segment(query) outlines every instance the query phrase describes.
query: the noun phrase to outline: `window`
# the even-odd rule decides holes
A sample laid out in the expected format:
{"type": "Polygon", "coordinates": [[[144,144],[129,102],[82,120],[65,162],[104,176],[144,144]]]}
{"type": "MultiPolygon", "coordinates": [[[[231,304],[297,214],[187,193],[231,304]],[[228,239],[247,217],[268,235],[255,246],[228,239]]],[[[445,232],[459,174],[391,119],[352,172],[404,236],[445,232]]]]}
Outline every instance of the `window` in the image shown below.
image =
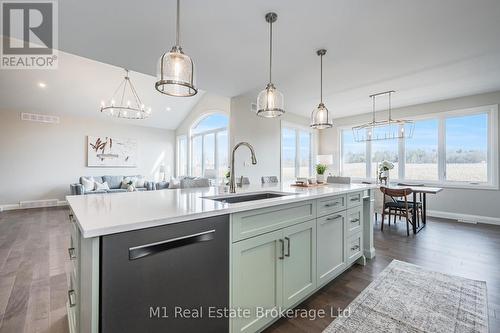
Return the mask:
{"type": "Polygon", "coordinates": [[[344,130],[340,133],[342,133],[341,144],[342,142],[342,164],[341,168],[343,171],[343,175],[351,177],[360,178],[366,178],[366,148],[364,143],[358,143],[354,141],[353,132],[348,130],[344,130]]]}
{"type": "Polygon", "coordinates": [[[412,138],[406,140],[405,165],[405,179],[414,180],[429,180],[436,181],[439,179],[438,168],[438,137],[439,121],[435,119],[415,121],[414,133],[412,138]]]}
{"type": "Polygon", "coordinates": [[[213,114],[205,117],[191,128],[191,176],[201,176],[213,179],[219,178],[223,178],[228,166],[228,136],[227,134],[228,120],[227,116],[220,114],[213,114]]]}
{"type": "Polygon", "coordinates": [[[413,137],[405,140],[401,139],[377,141],[358,143],[354,142],[351,128],[340,129],[341,169],[341,174],[346,176],[375,179],[377,175],[377,166],[381,161],[386,160],[393,162],[395,167],[390,173],[392,180],[407,180],[446,185],[498,187],[498,106],[485,106],[472,109],[446,112],[414,119],[415,125],[413,137]],[[365,156],[372,156],[368,161],[365,156]]]}
{"type": "MultiPolygon", "coordinates": [[[[385,160],[394,163],[394,169],[390,171],[392,178],[397,178],[399,171],[399,149],[398,140],[377,140],[371,142],[371,163],[370,178],[376,178],[378,173],[378,165],[385,160]]],[[[380,134],[375,132],[381,131],[380,127],[373,130],[374,137],[381,136],[380,134]]]]}
{"type": "Polygon", "coordinates": [[[188,164],[187,143],[187,137],[184,135],[182,135],[177,137],[177,163],[176,172],[177,176],[181,176],[189,174],[188,173],[188,164]]]}
{"type": "Polygon", "coordinates": [[[313,167],[313,157],[314,137],[312,132],[308,129],[296,127],[292,125],[285,125],[282,129],[282,159],[281,163],[282,167],[282,181],[289,181],[294,180],[298,177],[309,177],[312,175],[313,167]]]}
{"type": "Polygon", "coordinates": [[[483,113],[475,115],[458,117],[451,117],[446,120],[446,180],[453,181],[484,182],[488,182],[488,114],[483,113]]]}

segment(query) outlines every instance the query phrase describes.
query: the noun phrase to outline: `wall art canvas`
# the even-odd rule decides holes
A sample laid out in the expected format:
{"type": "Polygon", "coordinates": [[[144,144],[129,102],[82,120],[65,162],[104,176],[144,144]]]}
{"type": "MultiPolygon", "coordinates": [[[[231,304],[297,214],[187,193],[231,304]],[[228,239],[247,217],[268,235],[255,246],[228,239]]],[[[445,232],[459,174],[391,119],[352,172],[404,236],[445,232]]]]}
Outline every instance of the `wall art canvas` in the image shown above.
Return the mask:
{"type": "Polygon", "coordinates": [[[87,136],[87,167],[137,167],[137,155],[138,145],[137,140],[131,139],[125,139],[110,137],[105,137],[87,136]]]}

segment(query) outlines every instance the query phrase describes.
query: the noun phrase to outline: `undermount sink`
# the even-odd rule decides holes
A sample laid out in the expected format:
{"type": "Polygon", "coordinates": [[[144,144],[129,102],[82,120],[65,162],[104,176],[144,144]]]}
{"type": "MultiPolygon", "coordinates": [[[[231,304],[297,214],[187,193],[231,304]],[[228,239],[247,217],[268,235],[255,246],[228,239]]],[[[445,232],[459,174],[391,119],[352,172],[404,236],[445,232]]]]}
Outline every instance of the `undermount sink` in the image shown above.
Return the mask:
{"type": "Polygon", "coordinates": [[[267,199],[281,197],[290,195],[294,195],[294,193],[276,192],[256,192],[258,193],[253,193],[241,194],[229,195],[204,197],[202,198],[218,201],[225,203],[237,203],[251,201],[267,199]]]}

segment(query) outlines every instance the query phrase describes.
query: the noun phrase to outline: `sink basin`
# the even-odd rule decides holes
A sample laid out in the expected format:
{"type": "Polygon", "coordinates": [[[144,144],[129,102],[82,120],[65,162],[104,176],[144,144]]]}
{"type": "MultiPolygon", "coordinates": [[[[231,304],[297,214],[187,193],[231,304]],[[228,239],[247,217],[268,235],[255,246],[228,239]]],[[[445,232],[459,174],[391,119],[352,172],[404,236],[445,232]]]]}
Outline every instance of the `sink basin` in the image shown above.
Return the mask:
{"type": "Polygon", "coordinates": [[[237,203],[251,201],[267,199],[281,197],[295,194],[294,193],[276,192],[257,192],[255,193],[238,194],[230,195],[219,196],[203,197],[203,198],[222,202],[227,203],[237,203]]]}

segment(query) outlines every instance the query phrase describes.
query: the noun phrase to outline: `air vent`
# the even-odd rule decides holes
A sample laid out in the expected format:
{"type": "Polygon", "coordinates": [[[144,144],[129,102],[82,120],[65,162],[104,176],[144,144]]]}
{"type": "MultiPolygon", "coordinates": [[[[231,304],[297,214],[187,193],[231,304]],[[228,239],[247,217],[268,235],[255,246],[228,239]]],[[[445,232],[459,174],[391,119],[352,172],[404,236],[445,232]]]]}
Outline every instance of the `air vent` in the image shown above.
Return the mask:
{"type": "Polygon", "coordinates": [[[251,111],[252,113],[256,113],[257,111],[257,104],[255,103],[251,103],[251,111]]]}
{"type": "Polygon", "coordinates": [[[25,121],[29,121],[45,123],[50,123],[57,124],[60,122],[60,118],[57,116],[29,113],[21,113],[21,120],[25,121]]]}
{"type": "Polygon", "coordinates": [[[22,208],[29,208],[48,207],[57,206],[58,204],[58,200],[56,199],[48,199],[46,200],[42,200],[24,201],[20,201],[19,205],[21,209],[22,208]]]}

